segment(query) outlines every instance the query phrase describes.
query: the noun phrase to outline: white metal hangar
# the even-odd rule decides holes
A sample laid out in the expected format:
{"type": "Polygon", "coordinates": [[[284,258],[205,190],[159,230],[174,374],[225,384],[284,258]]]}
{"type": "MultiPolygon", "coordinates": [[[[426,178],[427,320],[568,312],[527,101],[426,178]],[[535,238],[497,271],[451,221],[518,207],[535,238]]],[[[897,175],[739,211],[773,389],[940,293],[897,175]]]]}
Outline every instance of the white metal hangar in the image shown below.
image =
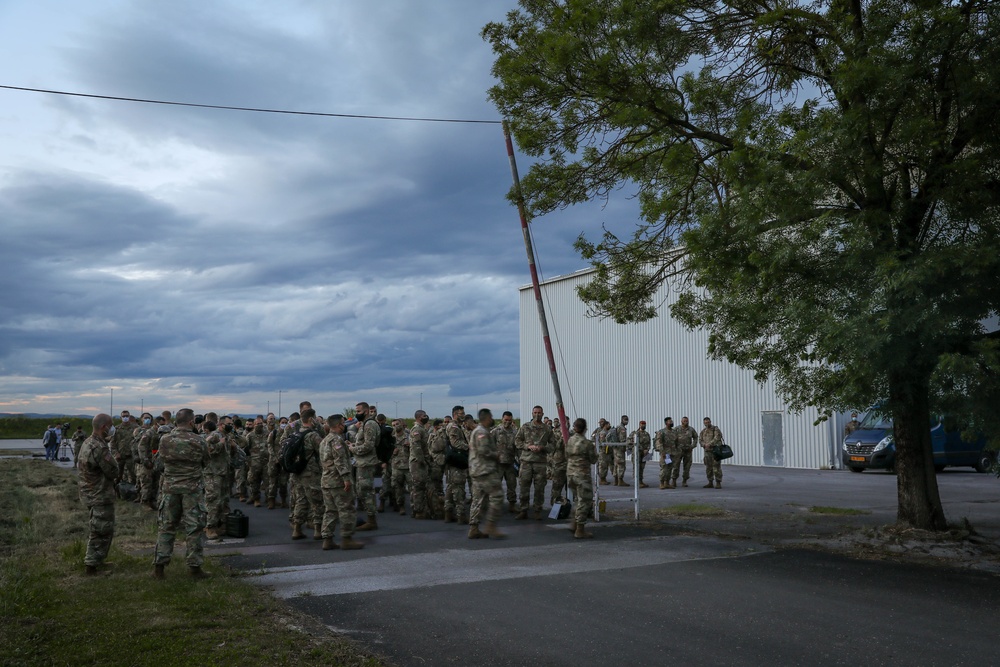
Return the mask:
{"type": "MultiPolygon", "coordinates": [[[[688,331],[668,314],[678,295],[663,284],[654,298],[661,315],[645,323],[620,325],[610,320],[588,317],[575,288],[593,278],[593,270],[589,269],[545,281],[541,287],[568,419],[584,416],[592,431],[601,417],[617,425],[621,415],[630,415],[629,429],[635,429],[643,419],[652,435],[663,426],[664,417],[672,417],[676,426],[685,415],[699,432],[706,416],[719,427],[736,455],[729,462],[741,465],[810,468],[840,467],[840,445],[845,416],[813,426],[819,412],[812,408],[798,414],[788,412],[772,381],[760,385],[752,373],[727,362],[707,358],[708,334],[704,331],[688,331]]],[[[532,405],[542,405],[548,415],[555,415],[554,395],[547,363],[533,288],[529,285],[520,288],[520,415],[530,415],[532,405]]],[[[700,462],[700,450],[694,459],[700,462]]]]}

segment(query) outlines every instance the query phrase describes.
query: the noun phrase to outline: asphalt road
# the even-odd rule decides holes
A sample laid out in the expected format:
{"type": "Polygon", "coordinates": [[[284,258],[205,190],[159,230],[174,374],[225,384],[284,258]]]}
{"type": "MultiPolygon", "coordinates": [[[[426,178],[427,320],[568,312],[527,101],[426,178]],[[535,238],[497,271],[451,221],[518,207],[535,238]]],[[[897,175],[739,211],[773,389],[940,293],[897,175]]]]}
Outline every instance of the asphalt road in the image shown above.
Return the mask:
{"type": "MultiPolygon", "coordinates": [[[[592,525],[595,540],[572,540],[564,522],[515,521],[506,514],[501,525],[508,540],[466,540],[464,527],[386,514],[380,515],[380,531],[356,535],[367,544],[365,550],[322,552],[313,539],[291,542],[286,512],[244,507],[251,517],[251,537],[209,548],[293,605],[403,665],[659,665],[673,663],[732,665],[984,665],[996,662],[996,623],[1000,606],[1000,576],[942,567],[859,560],[815,551],[779,549],[763,535],[755,535],[755,518],[780,516],[790,535],[808,526],[794,520],[814,505],[864,509],[872,514],[842,519],[862,525],[892,522],[895,512],[895,477],[882,474],[727,467],[723,490],[703,489],[696,475],[690,488],[667,491],[651,488],[640,491],[641,506],[647,510],[682,503],[717,506],[738,512],[734,535],[692,534],[684,520],[666,521],[657,531],[613,521],[592,525]]],[[[1000,483],[995,477],[957,470],[938,475],[949,518],[969,517],[985,536],[1000,538],[1000,483]]],[[[605,493],[623,495],[625,490],[603,488],[605,493]]]]}

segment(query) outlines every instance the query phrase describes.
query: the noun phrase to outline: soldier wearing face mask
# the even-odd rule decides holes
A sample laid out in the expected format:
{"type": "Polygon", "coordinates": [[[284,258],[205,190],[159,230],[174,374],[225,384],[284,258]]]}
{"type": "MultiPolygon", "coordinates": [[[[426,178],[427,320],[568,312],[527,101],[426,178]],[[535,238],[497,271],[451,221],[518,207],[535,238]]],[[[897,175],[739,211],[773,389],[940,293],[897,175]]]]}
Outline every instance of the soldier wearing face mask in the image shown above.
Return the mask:
{"type": "Polygon", "coordinates": [[[272,430],[268,434],[268,467],[267,508],[273,510],[280,494],[281,501],[280,507],[288,508],[288,473],[281,464],[280,456],[281,450],[281,442],[286,432],[288,420],[282,417],[272,430]]]}
{"type": "Polygon", "coordinates": [[[80,497],[89,512],[89,534],[84,561],[87,575],[95,575],[106,558],[110,548],[115,529],[114,483],[119,475],[119,470],[108,444],[116,432],[111,416],[101,413],[93,418],[93,433],[83,444],[76,464],[80,474],[80,497]]]}
{"type": "Polygon", "coordinates": [[[246,436],[249,444],[248,483],[248,495],[247,502],[257,507],[261,506],[260,498],[261,484],[266,478],[266,470],[268,455],[267,441],[268,437],[262,415],[258,415],[254,421],[253,426],[246,436]]]}
{"type": "Polygon", "coordinates": [[[121,415],[121,423],[116,429],[110,445],[113,453],[119,465],[119,480],[134,484],[136,480],[134,465],[135,461],[132,451],[132,444],[134,432],[138,425],[127,410],[122,410],[121,415]]]}
{"type": "Polygon", "coordinates": [[[408,460],[411,488],[411,507],[414,519],[427,519],[432,518],[428,508],[433,501],[430,495],[430,483],[428,461],[430,457],[429,446],[429,436],[426,426],[429,421],[427,413],[422,410],[417,410],[414,414],[414,424],[409,434],[409,455],[408,460]]]}
{"type": "Polygon", "coordinates": [[[208,455],[208,462],[204,470],[205,501],[207,513],[205,535],[207,539],[222,539],[223,518],[225,514],[225,498],[228,494],[227,483],[230,456],[228,443],[224,432],[217,429],[218,416],[214,413],[207,413],[203,425],[208,455]]]}
{"type": "Polygon", "coordinates": [[[152,455],[154,440],[158,442],[157,433],[157,426],[154,424],[150,413],[143,413],[140,418],[141,422],[136,431],[136,476],[138,481],[139,491],[137,502],[141,503],[147,510],[155,510],[156,489],[153,484],[153,455],[152,455]]]}

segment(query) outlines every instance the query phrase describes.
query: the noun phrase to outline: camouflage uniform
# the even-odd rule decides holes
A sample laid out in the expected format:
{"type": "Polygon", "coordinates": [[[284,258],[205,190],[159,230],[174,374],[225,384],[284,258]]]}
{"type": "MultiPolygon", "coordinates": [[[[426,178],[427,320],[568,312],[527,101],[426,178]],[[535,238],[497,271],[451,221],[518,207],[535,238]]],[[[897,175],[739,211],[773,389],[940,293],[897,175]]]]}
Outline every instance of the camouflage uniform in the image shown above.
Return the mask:
{"type": "Polygon", "coordinates": [[[114,534],[115,522],[115,482],[119,474],[119,468],[107,443],[96,435],[92,435],[85,440],[76,463],[79,473],[79,491],[81,500],[89,511],[89,534],[84,562],[88,566],[96,566],[102,564],[108,555],[114,534]]]}
{"type": "Polygon", "coordinates": [[[501,424],[493,428],[492,432],[498,448],[499,473],[502,481],[506,487],[506,500],[513,511],[517,501],[517,473],[515,466],[517,451],[515,440],[518,431],[513,424],[508,428],[501,424]]]}
{"type": "Polygon", "coordinates": [[[550,504],[554,505],[558,500],[566,498],[567,474],[567,466],[565,448],[565,443],[562,437],[561,429],[553,428],[553,447],[552,452],[548,458],[548,463],[551,467],[551,477],[550,504]]]}
{"type": "Polygon", "coordinates": [[[429,471],[430,489],[429,493],[435,497],[435,512],[442,510],[444,491],[443,481],[445,464],[445,449],[447,441],[446,429],[442,426],[430,434],[429,471]]]}
{"type": "Polygon", "coordinates": [[[486,518],[487,524],[495,524],[501,516],[503,497],[498,459],[499,455],[497,442],[491,432],[481,425],[473,430],[469,438],[469,470],[472,480],[472,501],[469,522],[470,526],[478,527],[483,510],[483,504],[487,503],[486,518]]]}
{"type": "Polygon", "coordinates": [[[141,431],[137,429],[138,434],[136,475],[139,483],[140,501],[153,508],[157,495],[157,490],[154,485],[153,464],[153,450],[158,448],[159,438],[158,427],[154,424],[142,427],[141,431]]]}
{"type": "Polygon", "coordinates": [[[647,430],[641,428],[632,432],[629,437],[629,444],[638,444],[638,452],[633,451],[633,475],[637,477],[639,482],[640,486],[644,486],[644,481],[645,455],[650,451],[651,445],[651,436],[647,430]]]}
{"type": "Polygon", "coordinates": [[[393,494],[401,514],[405,515],[406,492],[410,484],[410,449],[409,436],[404,427],[398,431],[394,430],[395,448],[391,461],[393,494]]]}
{"type": "Polygon", "coordinates": [[[411,488],[411,509],[415,518],[429,518],[428,508],[433,506],[428,469],[429,450],[427,429],[421,423],[416,423],[410,431],[409,442],[409,456],[408,460],[411,488]]]}
{"type": "MultiPolygon", "coordinates": [[[[620,484],[624,486],[624,477],[626,470],[626,448],[620,446],[613,448],[613,458],[614,462],[613,475],[620,484]]],[[[620,424],[611,430],[615,433],[615,442],[622,443],[626,443],[628,434],[627,428],[624,424],[620,424]]]]}
{"type": "Polygon", "coordinates": [[[660,488],[667,488],[671,483],[671,475],[676,481],[676,470],[679,465],[679,449],[677,439],[677,429],[665,427],[656,433],[655,442],[655,446],[660,455],[660,472],[659,476],[660,488]],[[670,463],[666,462],[669,457],[670,463]]]}
{"type": "Polygon", "coordinates": [[[114,435],[110,443],[110,447],[119,464],[119,480],[134,484],[135,480],[134,460],[132,452],[132,443],[135,430],[138,425],[133,417],[128,422],[120,424],[116,427],[114,435]]]}
{"type": "MultiPolygon", "coordinates": [[[[446,484],[445,497],[445,512],[453,514],[459,523],[465,523],[465,489],[467,478],[467,470],[446,464],[445,469],[446,484]]],[[[447,439],[452,448],[456,450],[468,450],[467,433],[464,427],[457,422],[453,421],[445,429],[447,439]]]]}
{"type": "Polygon", "coordinates": [[[322,470],[321,483],[324,511],[322,522],[322,538],[333,538],[336,524],[340,522],[340,534],[342,539],[351,538],[355,532],[356,522],[356,513],[354,509],[354,497],[351,491],[344,491],[344,482],[352,480],[352,469],[348,447],[339,433],[330,433],[320,442],[319,455],[322,470]]]}
{"type": "Polygon", "coordinates": [[[526,513],[528,508],[529,492],[534,487],[533,502],[532,506],[537,518],[541,518],[546,482],[546,457],[554,448],[552,429],[544,424],[531,421],[521,425],[514,441],[520,453],[519,488],[519,504],[518,508],[521,513],[526,513]],[[528,449],[532,445],[541,447],[542,451],[535,452],[528,449]]]}
{"type": "Polygon", "coordinates": [[[323,439],[315,427],[309,428],[300,425],[299,432],[304,434],[303,451],[308,463],[302,473],[296,474],[292,473],[291,477],[298,486],[299,492],[291,512],[293,525],[312,525],[316,531],[318,537],[321,531],[321,525],[325,513],[323,491],[321,485],[321,479],[323,472],[320,462],[320,446],[323,439]]]}
{"type": "Polygon", "coordinates": [[[692,453],[694,448],[698,445],[699,439],[698,434],[692,426],[686,427],[682,426],[675,429],[677,441],[678,454],[672,467],[671,472],[671,482],[675,487],[683,462],[683,484],[686,486],[690,476],[690,471],[693,457],[692,453]]]}
{"type": "Polygon", "coordinates": [[[262,424],[259,429],[255,427],[247,436],[250,452],[248,467],[248,502],[260,503],[261,482],[266,482],[268,454],[267,432],[262,424]]]}
{"type": "Polygon", "coordinates": [[[285,430],[277,427],[268,432],[268,466],[269,472],[268,479],[267,498],[270,506],[280,495],[282,507],[288,507],[288,475],[281,463],[281,443],[285,430]]]}
{"type": "Polygon", "coordinates": [[[860,428],[860,422],[855,419],[853,419],[847,423],[844,428],[844,436],[845,438],[860,428]]]}
{"type": "MultiPolygon", "coordinates": [[[[228,495],[227,483],[228,479],[230,454],[227,439],[222,431],[216,430],[209,434],[205,440],[207,448],[208,460],[203,476],[204,502],[207,514],[206,527],[213,532],[221,529],[228,495]]],[[[162,436],[161,441],[161,450],[165,441],[168,436],[162,436]]]]}
{"type": "Polygon", "coordinates": [[[705,465],[707,478],[709,483],[713,483],[713,477],[716,484],[721,484],[722,476],[721,462],[716,458],[712,452],[713,445],[722,443],[723,437],[720,429],[716,426],[712,425],[702,430],[698,437],[702,447],[704,448],[704,457],[703,461],[705,465]]]}
{"type": "Polygon", "coordinates": [[[229,443],[231,456],[230,461],[230,483],[226,486],[225,501],[227,513],[229,508],[229,499],[232,494],[233,483],[236,486],[235,494],[240,501],[245,501],[247,496],[248,444],[247,438],[240,432],[236,430],[226,434],[229,443]]]}
{"type": "Polygon", "coordinates": [[[614,448],[606,446],[606,443],[615,441],[616,434],[614,430],[609,428],[605,429],[601,428],[598,432],[595,439],[599,450],[599,462],[598,471],[601,482],[607,484],[607,476],[610,468],[612,468],[614,459],[614,448]]]}
{"type": "Polygon", "coordinates": [[[86,435],[81,432],[83,431],[79,431],[74,434],[72,438],[74,445],[74,459],[74,467],[79,460],[79,454],[83,444],[86,439],[86,435]]]}
{"type": "Polygon", "coordinates": [[[365,511],[367,517],[372,524],[376,519],[377,512],[374,488],[374,479],[375,473],[380,464],[376,455],[376,448],[381,436],[381,430],[379,424],[373,419],[367,419],[358,431],[356,441],[350,448],[355,457],[355,463],[357,470],[356,495],[361,508],[365,511]]]}
{"type": "Polygon", "coordinates": [[[162,478],[162,496],[159,503],[158,536],[154,556],[154,565],[168,565],[171,559],[177,530],[182,526],[185,534],[186,562],[190,567],[200,567],[203,562],[204,531],[206,524],[206,512],[204,482],[205,471],[210,462],[208,445],[202,436],[194,432],[189,424],[181,424],[160,439],[159,451],[164,467],[162,478]]]}
{"type": "Polygon", "coordinates": [[[574,515],[577,525],[581,527],[585,524],[593,509],[594,491],[592,477],[592,466],[598,462],[598,455],[594,443],[581,434],[575,433],[570,436],[566,448],[568,485],[573,494],[574,515]]]}

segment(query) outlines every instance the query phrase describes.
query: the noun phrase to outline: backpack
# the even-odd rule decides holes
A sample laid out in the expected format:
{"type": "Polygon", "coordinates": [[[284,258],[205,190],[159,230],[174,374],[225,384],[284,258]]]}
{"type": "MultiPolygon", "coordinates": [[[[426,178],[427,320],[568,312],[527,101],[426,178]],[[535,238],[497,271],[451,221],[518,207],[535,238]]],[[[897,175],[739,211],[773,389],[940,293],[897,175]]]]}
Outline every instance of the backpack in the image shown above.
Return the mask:
{"type": "Polygon", "coordinates": [[[451,444],[447,439],[445,449],[445,464],[460,469],[468,469],[469,465],[469,451],[454,448],[451,444]]]}
{"type": "Polygon", "coordinates": [[[51,446],[56,444],[56,437],[54,431],[47,429],[43,437],[43,446],[51,446]]]}
{"type": "Polygon", "coordinates": [[[395,446],[393,433],[393,429],[388,426],[380,425],[380,439],[376,446],[376,455],[379,461],[383,463],[390,462],[395,446]]]}
{"type": "Polygon", "coordinates": [[[306,433],[298,430],[283,439],[281,445],[281,454],[280,458],[283,468],[288,472],[294,474],[301,474],[305,469],[308,463],[308,458],[305,453],[304,442],[306,433]]]}

